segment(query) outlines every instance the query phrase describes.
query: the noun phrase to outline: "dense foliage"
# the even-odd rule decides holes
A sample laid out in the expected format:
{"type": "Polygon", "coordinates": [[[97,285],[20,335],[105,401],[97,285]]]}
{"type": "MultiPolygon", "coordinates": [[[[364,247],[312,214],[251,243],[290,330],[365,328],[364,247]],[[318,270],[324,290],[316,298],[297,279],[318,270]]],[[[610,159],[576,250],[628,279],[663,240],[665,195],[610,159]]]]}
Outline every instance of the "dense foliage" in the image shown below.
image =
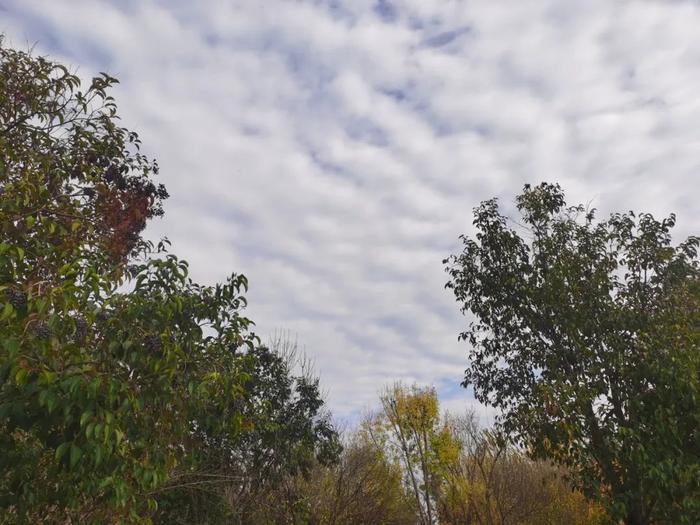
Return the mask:
{"type": "Polygon", "coordinates": [[[324,417],[317,379],[293,377],[275,353],[261,346],[243,313],[247,278],[234,274],[225,283],[204,287],[189,279],[187,263],[166,252],[165,242],[155,248],[139,236],[149,218],[160,215],[166,190],[152,181],[158,167],[140,153],[137,135],[117,125],[116,105],[106,91],[116,81],[103,73],[83,93],[78,78],[57,63],[0,46],[0,450],[0,523],[107,523],[163,520],[176,505],[168,495],[180,491],[180,501],[196,500],[189,489],[206,487],[208,515],[224,517],[232,511],[224,496],[227,488],[247,486],[284,469],[297,472],[308,458],[332,462],[339,452],[336,432],[324,417]],[[255,458],[238,476],[229,476],[220,471],[245,456],[255,458]],[[214,457],[218,470],[209,471],[214,457]]]}
{"type": "Polygon", "coordinates": [[[61,280],[60,270],[64,263],[79,259],[90,259],[93,267],[101,271],[121,269],[126,258],[145,246],[140,234],[149,218],[162,214],[162,200],[168,197],[165,188],[152,181],[159,167],[139,152],[140,142],[136,134],[117,125],[116,105],[107,92],[117,80],[105,74],[95,77],[85,91],[80,90],[80,80],[62,65],[4,47],[0,41],[0,171],[4,193],[1,228],[4,241],[24,248],[21,272],[37,282],[61,280]]]}
{"type": "Polygon", "coordinates": [[[449,284],[463,310],[474,318],[462,336],[472,348],[464,385],[473,385],[477,398],[502,410],[502,427],[537,457],[552,459],[567,467],[587,494],[605,501],[611,516],[631,524],[662,523],[697,523],[700,519],[700,274],[697,255],[699,239],[694,236],[675,246],[670,242],[675,216],[660,221],[647,214],[614,214],[605,221],[596,221],[594,211],[580,206],[567,206],[559,186],[545,184],[526,188],[516,201],[522,218],[512,225],[493,199],[475,209],[476,238],[463,237],[463,251],[445,261],[451,278],[449,284]]]}
{"type": "Polygon", "coordinates": [[[298,483],[308,479],[313,469],[324,468],[336,462],[342,449],[337,433],[323,407],[318,380],[307,368],[300,366],[297,347],[288,340],[277,338],[268,347],[256,345],[237,360],[244,379],[239,386],[240,394],[202,408],[197,416],[198,426],[205,428],[203,421],[218,423],[224,406],[239,419],[242,428],[236,432],[197,432],[196,460],[176,469],[177,483],[162,492],[159,499],[158,522],[166,524],[211,523],[269,523],[273,516],[289,516],[281,522],[301,519],[307,512],[305,502],[287,489],[291,479],[298,483]]]}

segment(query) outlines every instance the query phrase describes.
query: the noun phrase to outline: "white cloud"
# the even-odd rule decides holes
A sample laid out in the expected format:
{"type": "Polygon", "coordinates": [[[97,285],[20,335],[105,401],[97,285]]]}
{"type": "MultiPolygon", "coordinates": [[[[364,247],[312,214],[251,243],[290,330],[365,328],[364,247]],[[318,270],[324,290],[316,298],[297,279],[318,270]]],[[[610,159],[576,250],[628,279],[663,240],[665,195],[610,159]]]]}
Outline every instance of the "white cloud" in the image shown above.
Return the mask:
{"type": "MultiPolygon", "coordinates": [[[[84,76],[105,69],[119,77],[118,101],[125,124],[141,133],[147,152],[158,158],[171,196],[164,220],[151,224],[150,236],[169,235],[176,252],[191,261],[194,277],[212,282],[233,271],[246,273],[251,281],[250,314],[264,335],[282,327],[296,333],[318,365],[335,412],[346,417],[373,403],[381,384],[396,379],[457,386],[466,365],[466,347],[455,340],[464,321],[444,285],[441,259],[457,247],[457,235],[470,230],[472,206],[496,194],[508,205],[525,182],[560,180],[573,202],[591,202],[603,211],[643,208],[658,214],[679,213],[679,236],[699,231],[697,175],[700,162],[699,48],[696,36],[700,13],[697,3],[642,0],[635,2],[530,0],[513,3],[450,0],[352,1],[346,7],[331,1],[244,0],[233,2],[140,2],[7,0],[2,4],[0,27],[15,45],[38,42],[38,49],[79,67],[84,76]]],[[[468,399],[443,386],[443,400],[453,411],[468,399]]]]}

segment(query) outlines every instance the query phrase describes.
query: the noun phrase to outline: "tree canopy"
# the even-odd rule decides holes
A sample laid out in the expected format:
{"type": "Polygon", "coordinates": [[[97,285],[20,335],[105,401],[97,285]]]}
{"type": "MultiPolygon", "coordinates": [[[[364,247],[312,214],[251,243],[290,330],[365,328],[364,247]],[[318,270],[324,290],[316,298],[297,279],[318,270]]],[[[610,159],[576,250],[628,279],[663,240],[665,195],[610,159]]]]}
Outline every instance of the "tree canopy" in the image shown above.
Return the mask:
{"type": "Polygon", "coordinates": [[[674,246],[671,236],[675,215],[659,221],[649,214],[616,213],[598,222],[594,210],[567,205],[560,186],[544,183],[535,187],[526,186],[515,202],[522,217],[512,221],[500,212],[496,199],[483,202],[474,212],[475,237],[462,236],[463,251],[445,260],[450,278],[448,285],[471,323],[460,337],[470,344],[470,359],[463,385],[473,387],[477,399],[501,410],[500,426],[537,457],[552,459],[566,466],[588,494],[605,500],[612,516],[628,523],[696,523],[700,517],[700,367],[698,237],[692,237],[674,246]]]}
{"type": "Polygon", "coordinates": [[[220,284],[205,287],[189,279],[187,262],[168,252],[166,241],[156,246],[140,237],[148,219],[161,215],[166,189],[155,181],[158,165],[142,155],[137,134],[118,126],[117,109],[108,89],[117,81],[103,73],[82,92],[80,80],[59,63],[5,47],[0,40],[0,450],[0,523],[75,523],[172,522],[173,500],[169,496],[177,491],[181,501],[193,502],[195,493],[207,495],[206,521],[232,514],[225,496],[230,488],[256,482],[264,472],[296,469],[308,457],[332,462],[340,451],[336,431],[322,413],[323,401],[314,377],[295,378],[276,353],[262,346],[243,313],[248,280],[236,273],[220,284]],[[212,457],[231,458],[249,453],[265,460],[236,476],[211,467],[212,457]]]}

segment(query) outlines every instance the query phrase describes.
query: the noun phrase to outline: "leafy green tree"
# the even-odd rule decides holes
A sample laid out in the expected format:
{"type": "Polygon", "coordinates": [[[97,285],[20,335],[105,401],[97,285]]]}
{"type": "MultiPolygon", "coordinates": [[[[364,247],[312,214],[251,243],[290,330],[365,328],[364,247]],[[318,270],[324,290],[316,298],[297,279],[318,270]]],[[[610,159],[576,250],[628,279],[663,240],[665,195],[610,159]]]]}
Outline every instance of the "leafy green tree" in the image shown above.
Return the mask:
{"type": "MultiPolygon", "coordinates": [[[[161,464],[132,471],[134,456],[119,465],[131,474],[147,476],[126,481],[127,474],[111,479],[100,474],[116,469],[114,459],[134,445],[119,422],[117,410],[130,410],[136,399],[119,397],[127,394],[118,378],[127,373],[136,381],[134,369],[147,365],[139,355],[133,364],[114,355],[107,364],[93,354],[115,354],[123,340],[108,340],[122,313],[122,296],[112,294],[125,277],[127,257],[149,247],[139,236],[147,219],[162,213],[161,202],[168,194],[149,180],[157,167],[139,153],[136,135],[116,126],[116,109],[106,90],[115,80],[105,74],[93,80],[86,92],[79,91],[79,80],[61,65],[7,48],[0,42],[0,292],[2,296],[0,366],[0,424],[3,454],[0,481],[0,503],[10,518],[55,516],[58,522],[64,506],[72,507],[106,495],[125,509],[131,496],[129,486],[159,481],[161,464]],[[116,313],[111,321],[104,320],[107,314],[116,313]]],[[[137,348],[143,341],[140,334],[127,340],[137,348]]],[[[169,262],[161,273],[178,266],[169,262]]]]}
{"type": "Polygon", "coordinates": [[[447,286],[452,289],[463,312],[474,317],[460,337],[471,345],[470,360],[463,386],[473,385],[476,398],[501,410],[500,425],[537,457],[550,458],[566,466],[588,494],[605,500],[612,518],[633,525],[652,523],[697,523],[700,517],[700,354],[698,326],[698,237],[692,237],[674,247],[670,238],[675,216],[659,221],[648,214],[613,214],[605,221],[597,221],[593,210],[567,205],[558,185],[544,184],[526,188],[516,201],[522,217],[516,224],[500,213],[496,199],[484,202],[474,210],[475,238],[462,236],[463,251],[445,260],[450,278],[447,286]]]}
{"type": "Polygon", "coordinates": [[[241,363],[231,358],[231,347],[255,342],[246,332],[248,320],[238,315],[239,289],[246,284],[243,277],[233,277],[228,283],[211,288],[197,286],[186,278],[186,266],[172,256],[142,264],[136,271],[136,287],[130,294],[101,293],[99,277],[91,282],[64,280],[60,288],[29,293],[25,303],[16,309],[9,298],[4,304],[2,322],[2,357],[0,369],[0,435],[3,451],[0,485],[1,504],[19,521],[50,515],[58,522],[67,518],[84,522],[137,521],[155,511],[155,496],[159,488],[168,484],[178,465],[194,461],[198,452],[196,421],[211,434],[234,435],[241,432],[241,414],[228,410],[232,400],[241,397],[245,377],[241,363]],[[216,407],[218,419],[199,420],[199,414],[214,412],[216,407]],[[203,335],[202,326],[210,327],[212,335],[203,335]]]}
{"type": "MultiPolygon", "coordinates": [[[[202,286],[189,279],[187,263],[168,253],[164,242],[156,247],[140,238],[147,220],[161,214],[166,190],[152,181],[158,166],[141,155],[137,135],[117,125],[116,107],[107,90],[116,80],[102,73],[83,93],[78,78],[58,63],[5,47],[0,40],[0,451],[0,523],[148,523],[172,509],[169,495],[191,485],[202,486],[212,455],[230,461],[261,442],[260,462],[248,465],[269,473],[266,452],[272,448],[275,461],[289,469],[302,468],[311,448],[323,459],[337,454],[337,435],[327,419],[319,417],[323,403],[315,381],[291,377],[273,353],[260,346],[245,315],[247,279],[235,274],[222,284],[202,286]]],[[[210,516],[228,511],[223,491],[215,490],[205,501],[210,516]]],[[[221,485],[220,472],[211,481],[221,485]]]]}
{"type": "Polygon", "coordinates": [[[310,510],[299,485],[316,469],[328,467],[337,462],[342,449],[337,432],[324,408],[324,402],[319,389],[319,381],[306,366],[297,367],[300,356],[292,342],[279,338],[272,341],[270,346],[256,345],[240,353],[240,370],[244,377],[240,395],[230,398],[230,411],[240,417],[241,433],[211,432],[211,426],[204,421],[216,422],[221,414],[221,403],[209,405],[210,411],[201,409],[197,417],[197,437],[201,443],[196,454],[196,463],[179,471],[173,492],[166,488],[160,502],[161,511],[157,522],[168,523],[217,522],[222,519],[227,523],[263,523],[291,521],[295,523],[310,510]],[[196,515],[189,514],[196,508],[196,515]]]}

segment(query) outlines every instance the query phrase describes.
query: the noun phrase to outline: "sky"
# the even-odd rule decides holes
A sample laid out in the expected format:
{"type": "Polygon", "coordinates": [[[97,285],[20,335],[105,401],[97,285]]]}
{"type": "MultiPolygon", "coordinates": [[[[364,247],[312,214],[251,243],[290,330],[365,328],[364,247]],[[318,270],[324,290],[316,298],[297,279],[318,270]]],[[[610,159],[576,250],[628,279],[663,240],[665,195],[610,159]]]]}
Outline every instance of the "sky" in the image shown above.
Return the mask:
{"type": "Polygon", "coordinates": [[[232,272],[245,273],[250,282],[248,314],[263,339],[280,330],[295,338],[315,363],[332,412],[341,420],[353,420],[376,403],[381,386],[396,380],[436,386],[443,405],[456,413],[472,407],[484,421],[493,415],[459,385],[468,362],[468,346],[456,338],[467,322],[448,290],[442,260],[459,249],[458,235],[472,233],[471,211],[482,200],[498,196],[506,212],[514,215],[513,199],[525,183],[560,182],[571,204],[587,203],[605,214],[629,209],[679,217],[674,239],[699,233],[700,101],[700,3],[695,1],[539,0],[199,0],[0,0],[0,28],[10,45],[48,55],[73,67],[85,80],[104,70],[121,80],[114,92],[124,125],[140,134],[146,153],[159,161],[162,181],[170,191],[165,217],[149,224],[149,238],[169,237],[175,253],[190,261],[192,276],[205,284],[220,281],[232,272]]]}

